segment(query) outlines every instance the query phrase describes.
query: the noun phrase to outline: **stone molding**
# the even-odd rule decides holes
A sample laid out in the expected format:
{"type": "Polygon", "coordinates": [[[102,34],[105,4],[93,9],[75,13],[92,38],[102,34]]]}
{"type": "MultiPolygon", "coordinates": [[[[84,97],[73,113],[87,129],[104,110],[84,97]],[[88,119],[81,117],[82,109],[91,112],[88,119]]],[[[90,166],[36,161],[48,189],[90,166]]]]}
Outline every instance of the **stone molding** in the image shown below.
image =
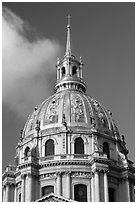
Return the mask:
{"type": "Polygon", "coordinates": [[[84,178],[91,178],[92,176],[93,175],[89,172],[73,172],[71,177],[75,177],[84,178]]]}

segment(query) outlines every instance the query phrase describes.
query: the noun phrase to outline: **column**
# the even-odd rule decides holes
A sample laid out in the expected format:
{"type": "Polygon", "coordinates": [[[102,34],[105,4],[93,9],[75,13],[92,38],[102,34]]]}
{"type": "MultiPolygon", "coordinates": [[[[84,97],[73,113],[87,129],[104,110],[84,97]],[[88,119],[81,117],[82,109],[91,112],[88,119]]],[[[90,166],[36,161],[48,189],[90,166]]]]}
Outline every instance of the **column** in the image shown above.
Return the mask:
{"type": "Polygon", "coordinates": [[[14,192],[14,202],[16,202],[16,198],[17,194],[16,195],[17,192],[16,185],[15,183],[14,192]]]}
{"type": "Polygon", "coordinates": [[[78,68],[77,75],[77,77],[80,77],[80,68],[78,68]]]}
{"type": "Polygon", "coordinates": [[[38,176],[36,174],[35,179],[35,198],[33,199],[38,199],[40,195],[40,189],[39,191],[40,187],[40,184],[38,180],[38,176]]]}
{"type": "Polygon", "coordinates": [[[10,202],[9,197],[9,184],[7,184],[6,187],[6,197],[5,201],[8,202],[10,202]]]}
{"type": "Polygon", "coordinates": [[[125,192],[126,202],[130,202],[130,193],[129,182],[128,178],[126,178],[125,183],[125,187],[126,191],[125,192]]]}
{"type": "Polygon", "coordinates": [[[104,200],[105,202],[109,202],[108,193],[108,182],[107,173],[108,172],[104,171],[104,200]]]}
{"type": "Polygon", "coordinates": [[[6,186],[4,184],[3,189],[3,197],[2,202],[6,202],[6,186]]]}
{"type": "Polygon", "coordinates": [[[66,66],[66,75],[69,75],[69,63],[67,63],[66,66]]]}
{"type": "Polygon", "coordinates": [[[57,67],[57,80],[59,80],[59,69],[57,67]]]}
{"type": "Polygon", "coordinates": [[[74,142],[75,141],[71,142],[71,154],[74,154],[74,142]]]}
{"type": "Polygon", "coordinates": [[[132,201],[130,202],[135,202],[135,197],[134,188],[134,184],[133,183],[131,184],[132,188],[132,201]]]}
{"type": "Polygon", "coordinates": [[[80,67],[80,78],[83,78],[82,73],[82,67],[80,67]]]}
{"type": "Polygon", "coordinates": [[[31,173],[28,173],[26,179],[26,196],[25,201],[29,202],[32,201],[32,195],[33,197],[32,192],[33,194],[32,186],[33,188],[32,183],[32,177],[31,173]]]}
{"type": "Polygon", "coordinates": [[[21,202],[24,202],[25,200],[25,175],[21,175],[22,182],[21,193],[21,202]]]}
{"type": "Polygon", "coordinates": [[[61,195],[61,172],[58,172],[57,175],[56,186],[57,184],[56,188],[57,186],[56,190],[57,189],[56,191],[58,195],[61,195]]]}
{"type": "Polygon", "coordinates": [[[70,172],[66,172],[66,198],[70,199],[70,172]]]}
{"type": "Polygon", "coordinates": [[[71,144],[70,137],[70,133],[68,133],[67,136],[67,143],[68,149],[67,153],[70,154],[71,154],[71,146],[70,148],[71,144]]]}
{"type": "Polygon", "coordinates": [[[60,76],[60,80],[62,78],[61,67],[59,70],[60,76]]]}
{"type": "Polygon", "coordinates": [[[94,174],[92,174],[91,181],[91,192],[92,202],[96,201],[95,200],[94,191],[95,193],[94,180],[94,174]]]}
{"type": "Polygon", "coordinates": [[[95,200],[96,202],[100,202],[100,197],[99,184],[99,172],[96,170],[94,174],[95,178],[95,200]]]}

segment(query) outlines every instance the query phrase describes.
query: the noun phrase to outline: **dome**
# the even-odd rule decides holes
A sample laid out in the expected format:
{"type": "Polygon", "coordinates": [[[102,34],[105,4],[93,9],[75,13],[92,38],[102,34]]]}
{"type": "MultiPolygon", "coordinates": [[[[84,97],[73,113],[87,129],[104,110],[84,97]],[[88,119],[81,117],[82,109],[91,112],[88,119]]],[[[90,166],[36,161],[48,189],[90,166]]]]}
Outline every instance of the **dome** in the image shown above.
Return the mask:
{"type": "Polygon", "coordinates": [[[38,106],[29,117],[26,123],[23,131],[21,137],[25,139],[30,137],[34,137],[36,132],[55,134],[62,131],[62,130],[78,132],[96,132],[107,135],[110,137],[120,136],[118,130],[112,118],[112,114],[102,105],[97,101],[91,97],[86,94],[86,83],[83,78],[83,64],[81,56],[79,62],[72,53],[70,46],[70,25],[67,28],[67,38],[66,51],[63,60],[60,61],[58,57],[57,62],[57,66],[56,64],[57,72],[57,81],[55,87],[55,94],[50,97],[38,106]]]}
{"type": "Polygon", "coordinates": [[[78,131],[80,130],[91,131],[97,131],[101,133],[108,134],[112,136],[114,136],[114,132],[116,131],[116,127],[113,119],[112,118],[110,111],[106,110],[106,108],[97,101],[91,97],[79,91],[75,90],[65,90],[58,93],[56,93],[50,97],[38,106],[29,117],[25,125],[23,132],[23,138],[33,135],[34,132],[38,123],[39,123],[41,132],[42,131],[50,131],[54,132],[61,129],[61,128],[66,126],[67,129],[71,129],[72,130],[74,129],[78,131]]]}
{"type": "Polygon", "coordinates": [[[121,194],[127,188],[126,195],[129,195],[130,191],[134,192],[134,169],[131,161],[129,161],[127,156],[128,152],[125,140],[124,135],[120,136],[118,130],[112,117],[112,113],[108,110],[100,103],[86,94],[86,84],[82,75],[83,65],[81,57],[79,62],[75,59],[71,52],[70,45],[70,25],[68,25],[66,53],[62,61],[57,60],[57,81],[55,87],[55,93],[50,97],[35,108],[33,112],[28,118],[23,131],[21,131],[20,140],[16,148],[15,164],[14,169],[7,168],[3,175],[3,189],[4,201],[9,201],[13,202],[13,192],[14,194],[14,201],[29,202],[29,201],[46,202],[54,201],[48,198],[52,195],[55,201],[59,201],[98,202],[121,201],[126,202],[131,200],[129,197],[121,194]],[[10,200],[8,193],[10,189],[10,200]]]}

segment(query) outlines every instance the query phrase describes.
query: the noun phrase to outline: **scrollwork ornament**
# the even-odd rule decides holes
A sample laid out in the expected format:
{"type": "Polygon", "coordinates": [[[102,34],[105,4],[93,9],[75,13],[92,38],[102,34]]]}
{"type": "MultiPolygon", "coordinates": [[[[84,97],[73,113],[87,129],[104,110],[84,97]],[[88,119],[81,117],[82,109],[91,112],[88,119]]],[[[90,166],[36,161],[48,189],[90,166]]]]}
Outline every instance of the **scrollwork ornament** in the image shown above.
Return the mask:
{"type": "Polygon", "coordinates": [[[59,97],[57,98],[53,98],[48,107],[47,112],[45,117],[45,121],[51,123],[57,122],[58,118],[57,114],[57,110],[59,105],[59,97]]]}
{"type": "Polygon", "coordinates": [[[79,96],[74,96],[76,97],[72,97],[72,102],[71,100],[72,106],[71,108],[72,116],[73,117],[75,122],[84,122],[84,108],[83,103],[79,96]]]}

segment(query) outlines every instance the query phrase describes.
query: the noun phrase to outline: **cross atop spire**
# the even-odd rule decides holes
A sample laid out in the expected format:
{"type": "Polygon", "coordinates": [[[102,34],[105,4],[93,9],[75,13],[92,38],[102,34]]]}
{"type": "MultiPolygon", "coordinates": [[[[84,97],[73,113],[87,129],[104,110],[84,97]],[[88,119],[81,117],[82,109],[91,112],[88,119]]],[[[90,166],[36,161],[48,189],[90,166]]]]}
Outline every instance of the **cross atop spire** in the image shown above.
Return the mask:
{"type": "Polygon", "coordinates": [[[68,22],[68,26],[70,26],[70,18],[72,18],[71,15],[69,15],[67,16],[68,22]]]}
{"type": "Polygon", "coordinates": [[[71,29],[70,24],[70,20],[71,16],[69,14],[67,17],[68,21],[67,30],[67,37],[66,50],[65,56],[71,56],[71,52],[70,41],[70,27],[71,29]]]}

